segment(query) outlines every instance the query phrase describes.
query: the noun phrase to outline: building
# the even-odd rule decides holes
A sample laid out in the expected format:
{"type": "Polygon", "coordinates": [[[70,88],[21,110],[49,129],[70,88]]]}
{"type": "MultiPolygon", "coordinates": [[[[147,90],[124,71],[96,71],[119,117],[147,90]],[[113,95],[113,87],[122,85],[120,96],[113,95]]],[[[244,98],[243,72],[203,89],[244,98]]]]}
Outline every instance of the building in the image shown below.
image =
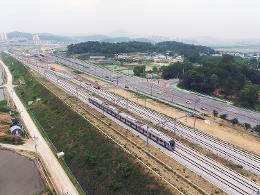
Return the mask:
{"type": "Polygon", "coordinates": [[[21,126],[20,122],[17,118],[13,118],[15,119],[12,119],[12,121],[10,125],[10,131],[12,135],[21,135],[24,131],[21,126]]]}
{"type": "Polygon", "coordinates": [[[0,34],[0,41],[7,41],[8,39],[7,33],[3,32],[0,34]]]}
{"type": "Polygon", "coordinates": [[[19,126],[17,125],[15,125],[11,127],[10,130],[11,134],[14,135],[21,135],[23,133],[23,129],[19,126]]]}
{"type": "Polygon", "coordinates": [[[40,43],[40,39],[38,35],[33,35],[33,43],[35,44],[39,44],[40,43]]]}

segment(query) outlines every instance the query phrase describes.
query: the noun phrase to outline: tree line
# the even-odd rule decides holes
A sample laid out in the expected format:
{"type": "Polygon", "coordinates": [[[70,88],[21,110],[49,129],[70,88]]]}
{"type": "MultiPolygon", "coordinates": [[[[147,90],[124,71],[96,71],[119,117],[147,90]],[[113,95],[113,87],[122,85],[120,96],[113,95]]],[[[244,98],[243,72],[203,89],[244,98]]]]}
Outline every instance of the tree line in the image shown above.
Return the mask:
{"type": "Polygon", "coordinates": [[[121,53],[142,52],[154,52],[167,53],[171,55],[178,53],[178,54],[183,55],[187,57],[192,61],[196,61],[199,57],[201,53],[208,54],[214,53],[213,49],[209,47],[195,45],[187,44],[179,42],[171,41],[162,42],[154,44],[147,42],[137,42],[139,41],[123,42],[113,43],[93,41],[90,41],[77,44],[72,44],[68,46],[67,55],[76,54],[90,53],[91,55],[96,54],[108,56],[112,56],[115,54],[121,53]]]}

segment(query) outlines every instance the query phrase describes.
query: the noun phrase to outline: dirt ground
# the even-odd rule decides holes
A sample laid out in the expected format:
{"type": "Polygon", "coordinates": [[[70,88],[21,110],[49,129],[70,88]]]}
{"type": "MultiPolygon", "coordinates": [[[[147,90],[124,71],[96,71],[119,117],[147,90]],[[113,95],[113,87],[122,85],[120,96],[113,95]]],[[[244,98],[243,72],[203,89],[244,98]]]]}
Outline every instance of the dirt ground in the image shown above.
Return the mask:
{"type": "Polygon", "coordinates": [[[60,71],[65,71],[68,69],[58,64],[50,64],[50,68],[51,67],[55,69],[62,70],[60,71]]]}
{"type": "Polygon", "coordinates": [[[0,122],[3,123],[9,123],[7,124],[11,123],[11,121],[12,117],[8,114],[4,113],[0,113],[0,122]]]}
{"type": "Polygon", "coordinates": [[[190,184],[192,183],[198,186],[209,194],[225,194],[225,193],[199,176],[184,167],[163,153],[158,149],[151,146],[146,146],[145,142],[141,139],[130,132],[91,108],[90,108],[83,103],[78,101],[74,98],[70,98],[63,92],[48,82],[41,80],[53,93],[57,95],[77,112],[88,118],[92,123],[103,131],[121,145],[128,151],[150,167],[162,177],[160,178],[164,178],[173,185],[175,186],[186,194],[201,194],[201,192],[190,184]],[[151,154],[156,157],[157,160],[151,157],[151,154]],[[165,163],[164,165],[158,162],[158,160],[165,163]],[[188,179],[191,183],[187,182],[188,179]]]}

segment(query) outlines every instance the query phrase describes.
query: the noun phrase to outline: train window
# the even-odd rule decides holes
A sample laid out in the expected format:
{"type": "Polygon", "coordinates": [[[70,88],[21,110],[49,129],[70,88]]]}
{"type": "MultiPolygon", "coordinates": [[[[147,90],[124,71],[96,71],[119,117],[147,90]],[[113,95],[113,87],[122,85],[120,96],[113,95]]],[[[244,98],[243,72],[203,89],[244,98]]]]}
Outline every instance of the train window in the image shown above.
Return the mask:
{"type": "Polygon", "coordinates": [[[142,133],[143,133],[143,129],[140,127],[138,127],[138,131],[142,133]]]}
{"type": "Polygon", "coordinates": [[[171,147],[175,147],[175,141],[172,140],[169,142],[171,147]]]}
{"type": "Polygon", "coordinates": [[[164,141],[160,138],[159,140],[159,144],[162,145],[164,145],[164,141]]]}

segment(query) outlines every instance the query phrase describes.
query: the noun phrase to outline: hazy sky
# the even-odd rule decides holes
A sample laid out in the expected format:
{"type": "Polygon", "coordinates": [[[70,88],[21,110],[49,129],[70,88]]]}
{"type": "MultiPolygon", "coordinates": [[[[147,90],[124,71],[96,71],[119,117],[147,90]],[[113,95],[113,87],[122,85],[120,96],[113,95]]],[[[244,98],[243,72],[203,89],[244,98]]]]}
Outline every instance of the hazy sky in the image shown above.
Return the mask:
{"type": "Polygon", "coordinates": [[[129,33],[133,35],[144,36],[149,35],[176,37],[197,37],[205,36],[223,38],[260,38],[260,0],[1,0],[0,4],[1,8],[0,15],[0,31],[11,31],[16,30],[30,32],[47,32],[59,34],[106,34],[120,31],[129,33]]]}

